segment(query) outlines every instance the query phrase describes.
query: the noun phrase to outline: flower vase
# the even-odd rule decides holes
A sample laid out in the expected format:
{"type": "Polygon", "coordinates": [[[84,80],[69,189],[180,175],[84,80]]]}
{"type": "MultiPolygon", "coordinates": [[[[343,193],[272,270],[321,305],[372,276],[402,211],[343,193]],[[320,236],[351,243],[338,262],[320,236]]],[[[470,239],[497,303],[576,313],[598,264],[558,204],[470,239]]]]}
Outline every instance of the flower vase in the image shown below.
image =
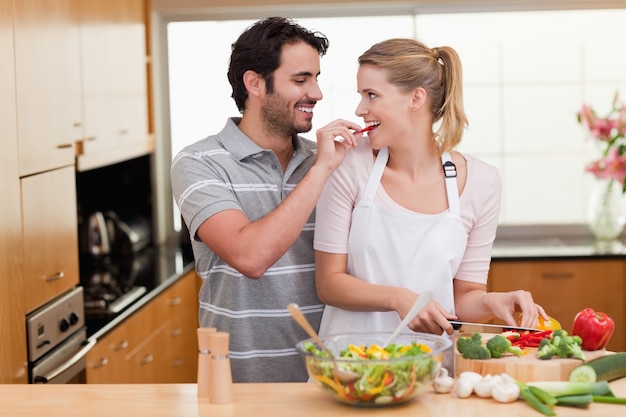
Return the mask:
{"type": "Polygon", "coordinates": [[[590,197],[588,211],[588,216],[589,228],[597,241],[612,241],[619,237],[623,231],[626,223],[626,218],[624,214],[624,197],[621,184],[611,179],[612,180],[598,180],[592,190],[590,197]]]}

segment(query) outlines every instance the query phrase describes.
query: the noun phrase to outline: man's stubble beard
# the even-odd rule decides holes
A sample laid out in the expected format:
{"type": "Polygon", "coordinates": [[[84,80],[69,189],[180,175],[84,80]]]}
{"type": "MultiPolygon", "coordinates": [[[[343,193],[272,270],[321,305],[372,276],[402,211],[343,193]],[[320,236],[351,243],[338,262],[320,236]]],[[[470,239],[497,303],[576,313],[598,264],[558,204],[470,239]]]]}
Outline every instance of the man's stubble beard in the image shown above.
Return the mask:
{"type": "Polygon", "coordinates": [[[288,102],[274,92],[268,92],[266,100],[261,109],[262,121],[266,131],[281,136],[291,137],[296,134],[310,131],[312,128],[312,123],[307,121],[305,125],[296,125],[294,113],[296,111],[290,107],[288,102]]]}

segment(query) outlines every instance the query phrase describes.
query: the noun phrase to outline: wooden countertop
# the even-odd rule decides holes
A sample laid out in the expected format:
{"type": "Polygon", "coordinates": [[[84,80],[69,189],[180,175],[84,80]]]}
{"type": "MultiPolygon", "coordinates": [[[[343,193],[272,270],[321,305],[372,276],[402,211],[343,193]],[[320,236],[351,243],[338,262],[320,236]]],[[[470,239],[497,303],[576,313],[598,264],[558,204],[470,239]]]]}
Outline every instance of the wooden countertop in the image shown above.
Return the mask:
{"type": "MultiPolygon", "coordinates": [[[[402,405],[376,409],[365,409],[340,404],[328,397],[315,386],[307,383],[270,383],[264,384],[234,384],[234,403],[226,405],[216,405],[196,398],[196,384],[68,385],[0,385],[0,402],[3,410],[0,415],[10,417],[123,417],[127,416],[174,417],[292,417],[296,415],[301,417],[398,416],[448,416],[463,417],[493,415],[497,416],[518,417],[543,416],[521,400],[511,404],[502,404],[490,399],[481,399],[474,396],[467,399],[458,399],[450,394],[436,394],[431,391],[422,394],[412,402],[402,405]]],[[[593,416],[624,417],[626,406],[620,405],[594,403],[587,409],[556,407],[557,417],[593,416]]],[[[626,397],[626,378],[610,383],[615,396],[626,397]]]]}

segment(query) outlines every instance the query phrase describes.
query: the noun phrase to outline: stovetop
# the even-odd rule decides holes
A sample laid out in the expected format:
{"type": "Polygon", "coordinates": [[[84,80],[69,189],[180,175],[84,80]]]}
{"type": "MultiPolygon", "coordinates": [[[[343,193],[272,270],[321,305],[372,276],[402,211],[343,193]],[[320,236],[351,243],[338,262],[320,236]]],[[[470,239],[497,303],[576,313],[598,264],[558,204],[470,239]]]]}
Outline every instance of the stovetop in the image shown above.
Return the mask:
{"type": "Polygon", "coordinates": [[[81,258],[81,284],[84,288],[85,319],[88,337],[92,335],[114,320],[136,303],[140,301],[173,277],[182,275],[193,262],[192,254],[178,246],[156,246],[146,248],[140,252],[121,258],[81,258]]]}

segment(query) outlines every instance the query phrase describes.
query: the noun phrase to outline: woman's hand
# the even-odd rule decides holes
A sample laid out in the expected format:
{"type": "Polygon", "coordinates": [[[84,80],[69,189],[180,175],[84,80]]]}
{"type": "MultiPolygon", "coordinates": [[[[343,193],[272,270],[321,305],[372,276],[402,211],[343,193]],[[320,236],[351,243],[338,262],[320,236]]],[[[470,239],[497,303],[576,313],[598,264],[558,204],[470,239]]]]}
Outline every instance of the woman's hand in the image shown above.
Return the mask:
{"type": "Polygon", "coordinates": [[[530,292],[523,290],[518,290],[509,292],[490,292],[485,295],[485,302],[492,311],[495,316],[502,320],[508,325],[535,328],[539,314],[546,320],[550,318],[541,305],[535,303],[530,292]],[[522,321],[518,324],[514,316],[515,312],[521,312],[522,316],[522,321]]]}
{"type": "MultiPolygon", "coordinates": [[[[448,320],[458,318],[450,314],[438,303],[432,299],[427,305],[407,326],[413,331],[441,335],[444,331],[452,335],[453,329],[448,320]]],[[[418,295],[412,292],[408,291],[401,299],[396,310],[401,318],[399,319],[404,319],[414,303],[418,295]]]]}

